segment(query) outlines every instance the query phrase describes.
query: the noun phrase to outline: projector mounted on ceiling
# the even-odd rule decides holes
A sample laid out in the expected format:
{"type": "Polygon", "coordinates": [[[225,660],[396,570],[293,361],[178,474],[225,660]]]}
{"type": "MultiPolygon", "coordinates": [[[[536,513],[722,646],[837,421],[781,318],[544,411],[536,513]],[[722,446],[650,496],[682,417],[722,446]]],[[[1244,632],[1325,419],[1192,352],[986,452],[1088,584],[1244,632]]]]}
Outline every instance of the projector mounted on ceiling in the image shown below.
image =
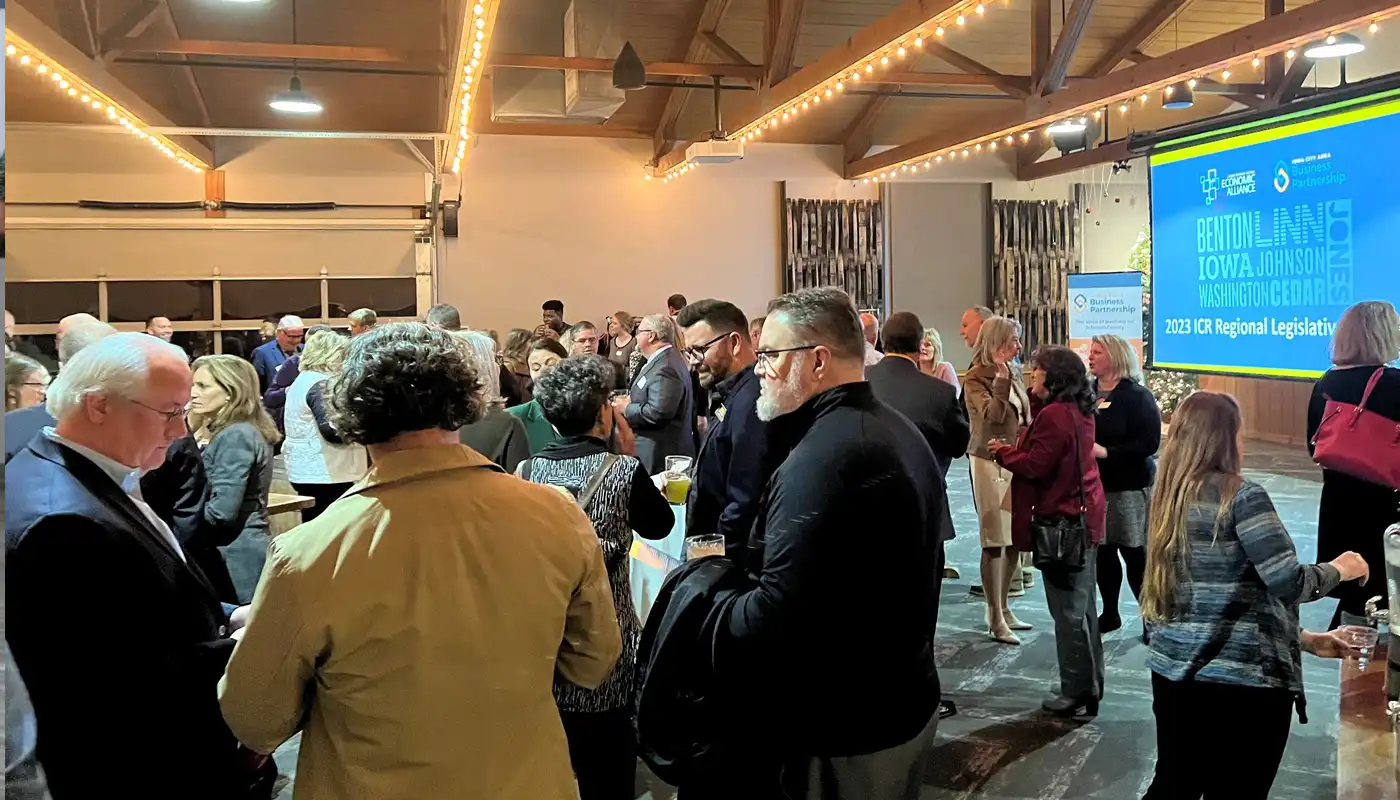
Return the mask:
{"type": "Polygon", "coordinates": [[[686,151],[686,162],[698,164],[725,164],[742,160],[744,153],[744,144],[742,140],[727,141],[722,139],[693,143],[686,151]]]}

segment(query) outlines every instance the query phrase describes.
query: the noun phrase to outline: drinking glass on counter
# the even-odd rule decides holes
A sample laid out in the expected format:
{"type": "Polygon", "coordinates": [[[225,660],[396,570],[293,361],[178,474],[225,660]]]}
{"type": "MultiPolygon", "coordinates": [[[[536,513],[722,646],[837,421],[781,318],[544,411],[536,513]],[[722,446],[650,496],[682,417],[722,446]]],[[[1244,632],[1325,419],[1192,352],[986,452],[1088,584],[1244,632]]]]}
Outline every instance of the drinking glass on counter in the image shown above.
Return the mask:
{"type": "Polygon", "coordinates": [[[689,537],[685,539],[686,555],[687,560],[695,560],[712,556],[725,556],[725,544],[724,537],[719,534],[707,534],[689,537]]]}

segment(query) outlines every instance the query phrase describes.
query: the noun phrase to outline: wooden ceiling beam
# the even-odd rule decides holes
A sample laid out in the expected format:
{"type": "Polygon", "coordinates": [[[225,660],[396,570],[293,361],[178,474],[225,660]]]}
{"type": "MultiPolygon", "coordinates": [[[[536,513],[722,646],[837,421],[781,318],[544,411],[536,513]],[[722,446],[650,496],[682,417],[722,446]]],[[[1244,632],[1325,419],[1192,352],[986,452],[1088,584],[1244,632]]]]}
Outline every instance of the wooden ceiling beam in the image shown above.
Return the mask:
{"type": "Polygon", "coordinates": [[[846,178],[858,178],[936,153],[1039,126],[1048,121],[1093,110],[1149,89],[1153,90],[1183,76],[1217,71],[1259,52],[1302,46],[1323,31],[1350,28],[1400,8],[1398,0],[1349,0],[1345,3],[1323,2],[1306,5],[1180,49],[1166,55],[1064,89],[1043,97],[1034,97],[1008,111],[944,131],[933,133],[847,165],[846,178]]]}
{"type": "Polygon", "coordinates": [[[1034,83],[1032,91],[1034,95],[1040,96],[1059,90],[1068,74],[1070,64],[1087,28],[1087,24],[1096,0],[1073,0],[1051,54],[1045,70],[1034,83]]]}
{"type": "MultiPolygon", "coordinates": [[[[1277,53],[1267,57],[1265,67],[1265,82],[1269,89],[1270,96],[1282,84],[1287,68],[1285,54],[1277,53]]],[[[1264,14],[1266,18],[1282,15],[1286,10],[1285,0],[1264,0],[1264,14]]]]}
{"type": "Polygon", "coordinates": [[[865,155],[869,150],[873,141],[873,125],[890,98],[889,96],[876,95],[868,98],[859,114],[842,134],[840,140],[843,147],[844,163],[852,162],[865,155]]]}
{"type": "MultiPolygon", "coordinates": [[[[716,31],[732,0],[699,0],[700,4],[696,10],[692,23],[687,29],[687,40],[680,47],[684,49],[683,62],[697,62],[707,51],[709,46],[703,34],[716,31]]],[[[654,161],[667,153],[675,146],[674,132],[689,95],[689,91],[665,88],[660,90],[665,99],[659,116],[651,127],[653,131],[654,161]]],[[[757,79],[763,72],[762,68],[749,66],[758,73],[752,77],[757,79]]],[[[648,65],[648,74],[652,74],[652,68],[648,65]]]]}
{"type": "Polygon", "coordinates": [[[713,31],[702,31],[700,35],[706,46],[716,55],[727,60],[732,63],[747,66],[754,66],[739,51],[713,31]]]}
{"type": "Polygon", "coordinates": [[[205,40],[174,39],[162,37],[142,37],[122,45],[126,53],[152,53],[274,59],[286,59],[383,63],[400,62],[410,60],[407,55],[376,47],[205,40]]]}
{"type": "Polygon", "coordinates": [[[140,36],[158,19],[164,7],[162,0],[143,0],[104,32],[100,35],[99,54],[106,63],[110,64],[116,56],[122,53],[122,44],[125,40],[140,36]]]}
{"type": "Polygon", "coordinates": [[[1031,29],[1031,64],[1032,86],[1040,84],[1049,67],[1052,42],[1052,11],[1051,0],[1032,0],[1031,29]]]}
{"type": "Polygon", "coordinates": [[[1087,74],[1091,77],[1101,77],[1110,73],[1122,62],[1130,59],[1131,54],[1147,41],[1188,4],[1192,0],[1158,0],[1155,4],[1127,31],[1111,44],[1105,52],[1090,68],[1087,74]]]}
{"type": "Polygon", "coordinates": [[[1087,167],[1127,160],[1133,157],[1128,149],[1126,140],[1118,140],[1099,147],[1074,153],[1057,158],[1029,164],[1017,164],[1017,179],[1022,182],[1040,180],[1072,172],[1087,167]]]}
{"type": "Polygon", "coordinates": [[[992,85],[1015,97],[1025,98],[1029,96],[1028,88],[1015,79],[1011,79],[975,60],[947,46],[935,41],[925,41],[925,50],[927,54],[969,74],[990,79],[992,85]]]}
{"type": "MultiPolygon", "coordinates": [[[[647,75],[655,77],[717,77],[748,80],[758,80],[762,77],[763,67],[745,63],[703,63],[684,61],[680,62],[654,62],[646,64],[647,75]]],[[[572,70],[591,72],[612,73],[613,59],[524,54],[494,54],[489,57],[489,66],[508,68],[572,70]]]]}
{"type": "Polygon", "coordinates": [[[973,86],[1010,89],[1007,93],[1022,97],[1029,97],[1030,76],[1016,76],[993,73],[939,73],[917,72],[888,72],[876,75],[862,82],[874,85],[920,85],[943,86],[973,86]]]}
{"type": "Polygon", "coordinates": [[[1298,56],[1288,68],[1282,80],[1268,94],[1267,103],[1271,108],[1291,102],[1296,96],[1314,67],[1313,59],[1298,56]]]}
{"type": "Polygon", "coordinates": [[[772,50],[765,66],[765,84],[771,87],[785,79],[792,73],[796,52],[796,44],[805,0],[778,0],[778,15],[772,29],[772,50]]]}
{"type": "Polygon", "coordinates": [[[806,64],[783,80],[770,86],[767,100],[759,113],[743,124],[747,125],[752,121],[822,85],[850,69],[853,64],[886,46],[897,39],[933,22],[961,5],[966,0],[906,0],[883,17],[853,34],[843,43],[827,51],[819,58],[806,64]]]}

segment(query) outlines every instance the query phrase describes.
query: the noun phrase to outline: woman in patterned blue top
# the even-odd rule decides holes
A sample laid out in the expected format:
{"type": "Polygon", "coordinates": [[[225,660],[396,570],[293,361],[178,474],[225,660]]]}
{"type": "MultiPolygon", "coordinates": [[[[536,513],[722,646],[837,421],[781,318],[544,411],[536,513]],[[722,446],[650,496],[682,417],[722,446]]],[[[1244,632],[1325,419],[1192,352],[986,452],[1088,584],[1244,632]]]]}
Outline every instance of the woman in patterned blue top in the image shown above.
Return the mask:
{"type": "Polygon", "coordinates": [[[1295,707],[1301,722],[1306,723],[1300,650],[1335,658],[1346,649],[1334,634],[1312,634],[1299,630],[1298,604],[1320,599],[1342,582],[1367,577],[1367,563],[1352,551],[1327,564],[1303,564],[1265,489],[1242,476],[1242,419],[1238,403],[1228,395],[1200,391],[1185,400],[1175,413],[1170,438],[1163,452],[1149,522],[1147,567],[1141,600],[1143,618],[1150,627],[1152,681],[1158,745],[1156,777],[1144,800],[1219,798],[1266,800],[1281,760],[1295,707]],[[1218,760],[1228,751],[1228,763],[1218,760]]]}
{"type": "Polygon", "coordinates": [[[535,457],[521,464],[516,473],[533,482],[557,486],[571,493],[582,505],[600,540],[623,641],[622,654],[609,678],[596,690],[587,690],[556,677],[554,692],[567,737],[572,765],[579,785],[581,800],[630,800],[635,794],[636,749],[632,720],[635,666],[641,627],[633,602],[629,578],[632,531],[646,539],[665,539],[676,521],[670,506],[634,456],[632,436],[621,413],[615,413],[607,399],[616,384],[613,365],[599,355],[568,357],[536,380],[533,399],[560,435],[535,457]],[[610,453],[607,444],[615,429],[622,454],[610,453]]]}

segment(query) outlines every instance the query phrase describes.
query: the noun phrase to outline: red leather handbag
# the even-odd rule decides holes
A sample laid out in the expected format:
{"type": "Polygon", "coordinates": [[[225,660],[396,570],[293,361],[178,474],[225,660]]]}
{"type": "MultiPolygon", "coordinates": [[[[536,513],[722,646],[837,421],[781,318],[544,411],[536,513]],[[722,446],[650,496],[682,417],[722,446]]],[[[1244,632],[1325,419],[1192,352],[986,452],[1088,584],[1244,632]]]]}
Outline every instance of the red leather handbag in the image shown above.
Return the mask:
{"type": "Polygon", "coordinates": [[[1383,367],[1376,370],[1369,380],[1359,406],[1327,399],[1324,414],[1313,439],[1315,461],[1322,467],[1400,491],[1400,423],[1365,408],[1369,398],[1385,371],[1383,367]]]}

